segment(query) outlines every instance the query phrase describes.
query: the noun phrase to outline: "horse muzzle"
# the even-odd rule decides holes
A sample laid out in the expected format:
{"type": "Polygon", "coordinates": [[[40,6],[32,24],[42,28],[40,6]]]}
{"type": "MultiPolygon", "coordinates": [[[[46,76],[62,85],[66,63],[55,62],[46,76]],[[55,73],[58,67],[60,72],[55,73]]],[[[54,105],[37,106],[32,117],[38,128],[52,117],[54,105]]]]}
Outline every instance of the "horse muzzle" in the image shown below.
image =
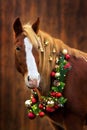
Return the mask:
{"type": "Polygon", "coordinates": [[[36,88],[40,87],[39,86],[40,80],[40,75],[38,73],[38,76],[34,77],[28,76],[30,75],[25,75],[24,79],[25,81],[26,86],[31,89],[36,88]]]}

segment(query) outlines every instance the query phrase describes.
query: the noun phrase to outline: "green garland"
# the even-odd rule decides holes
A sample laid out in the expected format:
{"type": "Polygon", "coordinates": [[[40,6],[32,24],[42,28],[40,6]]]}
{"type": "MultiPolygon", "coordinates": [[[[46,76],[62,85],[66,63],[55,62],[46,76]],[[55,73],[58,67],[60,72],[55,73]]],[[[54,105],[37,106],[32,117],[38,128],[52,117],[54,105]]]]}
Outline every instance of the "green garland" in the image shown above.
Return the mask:
{"type": "Polygon", "coordinates": [[[60,55],[58,60],[58,57],[56,60],[56,64],[54,69],[51,73],[51,77],[52,85],[50,88],[50,90],[48,96],[41,96],[41,101],[39,98],[37,91],[34,89],[30,100],[26,100],[25,103],[26,106],[28,110],[28,116],[30,119],[34,119],[37,116],[43,117],[44,116],[46,112],[53,112],[58,109],[58,108],[63,107],[67,100],[65,97],[63,97],[62,93],[64,89],[65,85],[65,78],[67,73],[71,68],[71,66],[69,62],[70,56],[67,52],[67,51],[65,48],[60,55]]]}

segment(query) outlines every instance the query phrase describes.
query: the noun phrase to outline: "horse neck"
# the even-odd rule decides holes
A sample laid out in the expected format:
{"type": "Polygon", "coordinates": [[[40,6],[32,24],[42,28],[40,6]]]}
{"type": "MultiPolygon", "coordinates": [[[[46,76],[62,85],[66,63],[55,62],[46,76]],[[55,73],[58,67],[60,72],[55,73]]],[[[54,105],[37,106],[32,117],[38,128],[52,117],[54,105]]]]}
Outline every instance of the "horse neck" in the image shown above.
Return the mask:
{"type": "Polygon", "coordinates": [[[69,54],[78,58],[79,57],[83,58],[83,56],[85,60],[85,56],[87,59],[86,55],[87,57],[87,54],[84,53],[78,50],[70,48],[68,45],[64,44],[61,40],[53,38],[54,37],[49,36],[49,35],[41,32],[41,34],[39,34],[41,41],[41,45],[44,51],[44,52],[39,51],[40,55],[39,53],[40,57],[40,62],[39,69],[41,76],[41,86],[43,87],[43,91],[45,94],[49,91],[50,87],[50,74],[55,65],[55,61],[56,57],[60,54],[59,53],[63,51],[63,49],[67,49],[67,50],[69,54]],[[48,45],[45,45],[45,42],[48,41],[48,45]],[[53,50],[54,48],[56,52],[54,53],[53,54],[53,50]],[[51,62],[50,60],[50,55],[52,58],[51,62]]]}

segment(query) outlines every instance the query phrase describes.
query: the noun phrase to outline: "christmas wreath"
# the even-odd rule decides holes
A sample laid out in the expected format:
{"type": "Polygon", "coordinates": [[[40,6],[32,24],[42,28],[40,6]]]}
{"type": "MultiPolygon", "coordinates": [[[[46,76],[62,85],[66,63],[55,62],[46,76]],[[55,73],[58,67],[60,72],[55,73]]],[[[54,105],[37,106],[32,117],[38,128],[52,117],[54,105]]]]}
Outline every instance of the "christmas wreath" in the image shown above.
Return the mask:
{"type": "Polygon", "coordinates": [[[60,57],[56,59],[55,67],[53,71],[51,73],[51,75],[50,73],[52,83],[50,89],[48,96],[40,96],[38,91],[37,89],[33,89],[33,90],[30,100],[26,100],[25,103],[26,108],[27,106],[28,113],[28,117],[31,119],[33,119],[38,116],[42,117],[44,116],[46,112],[53,112],[58,109],[58,108],[63,107],[67,100],[62,94],[63,91],[65,86],[65,79],[67,72],[71,69],[71,65],[68,60],[70,59],[70,55],[68,53],[66,49],[63,49],[62,53],[58,56],[60,57]]]}

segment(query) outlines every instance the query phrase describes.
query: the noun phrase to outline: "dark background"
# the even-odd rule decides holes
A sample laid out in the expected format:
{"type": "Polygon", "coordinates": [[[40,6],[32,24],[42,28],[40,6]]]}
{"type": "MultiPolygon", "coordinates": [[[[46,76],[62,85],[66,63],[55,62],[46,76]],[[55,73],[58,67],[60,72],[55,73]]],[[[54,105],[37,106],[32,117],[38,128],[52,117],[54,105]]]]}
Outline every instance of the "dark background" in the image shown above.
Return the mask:
{"type": "Polygon", "coordinates": [[[49,124],[46,118],[42,119],[36,119],[32,121],[27,118],[27,112],[24,105],[24,100],[28,99],[29,91],[25,86],[24,84],[23,77],[19,74],[15,68],[14,59],[14,51],[13,34],[12,25],[16,17],[19,16],[24,24],[25,23],[29,21],[30,21],[30,23],[34,22],[39,15],[41,23],[40,28],[55,37],[58,38],[62,39],[65,43],[72,47],[77,48],[86,52],[87,52],[87,0],[0,0],[0,130],[49,130],[51,129],[49,124]]]}

